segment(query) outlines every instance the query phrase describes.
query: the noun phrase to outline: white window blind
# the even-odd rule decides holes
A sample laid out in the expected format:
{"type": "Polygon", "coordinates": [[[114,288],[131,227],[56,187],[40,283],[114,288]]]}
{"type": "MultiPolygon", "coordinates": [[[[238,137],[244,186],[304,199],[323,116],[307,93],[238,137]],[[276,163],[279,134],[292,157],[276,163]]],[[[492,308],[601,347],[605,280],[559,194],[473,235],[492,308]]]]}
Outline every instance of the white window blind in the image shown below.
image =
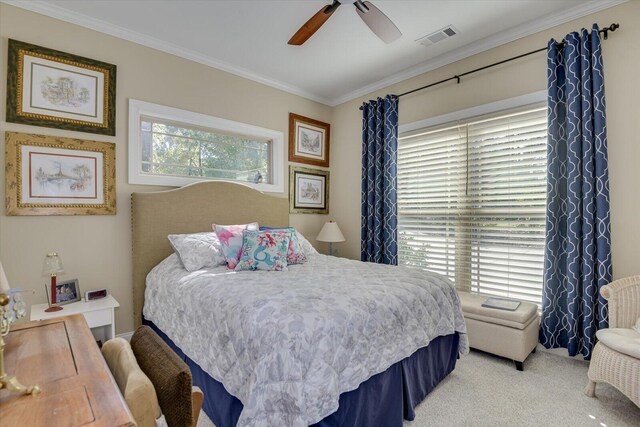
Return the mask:
{"type": "Polygon", "coordinates": [[[545,231],[546,178],[546,106],[529,107],[448,125],[424,129],[401,135],[398,148],[398,234],[400,263],[424,268],[444,274],[453,280],[458,288],[483,294],[516,298],[541,304],[545,231]]]}

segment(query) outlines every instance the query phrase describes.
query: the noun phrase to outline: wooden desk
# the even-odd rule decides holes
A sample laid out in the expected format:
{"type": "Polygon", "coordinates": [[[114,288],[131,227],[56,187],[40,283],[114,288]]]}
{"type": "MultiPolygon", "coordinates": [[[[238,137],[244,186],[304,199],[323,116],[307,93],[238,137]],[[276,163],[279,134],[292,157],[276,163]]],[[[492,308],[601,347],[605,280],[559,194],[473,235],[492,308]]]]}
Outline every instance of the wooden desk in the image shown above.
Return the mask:
{"type": "Polygon", "coordinates": [[[35,321],[20,325],[13,325],[11,331],[5,338],[5,370],[16,377],[24,385],[38,384],[43,392],[36,396],[19,396],[0,389],[0,410],[2,427],[25,426],[68,426],[136,426],[133,418],[96,344],[84,317],[80,314],[41,321],[35,321]]]}

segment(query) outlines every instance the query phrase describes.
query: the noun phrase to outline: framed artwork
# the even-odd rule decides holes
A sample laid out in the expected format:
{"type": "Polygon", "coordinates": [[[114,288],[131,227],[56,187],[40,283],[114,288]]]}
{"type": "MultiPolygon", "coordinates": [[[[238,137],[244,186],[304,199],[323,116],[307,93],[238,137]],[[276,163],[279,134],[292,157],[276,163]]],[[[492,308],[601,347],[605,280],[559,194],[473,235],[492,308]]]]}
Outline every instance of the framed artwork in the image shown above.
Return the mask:
{"type": "Polygon", "coordinates": [[[325,123],[309,118],[292,113],[289,113],[289,161],[324,167],[329,167],[330,128],[330,124],[325,123]]]}
{"type": "MultiPolygon", "coordinates": [[[[74,279],[66,281],[56,283],[56,304],[60,306],[64,305],[81,300],[81,296],[78,279],[74,279]]],[[[49,291],[48,288],[50,286],[45,285],[48,300],[50,301],[49,291]]]]}
{"type": "Polygon", "coordinates": [[[6,215],[96,215],[116,213],[115,170],[115,144],[111,143],[13,132],[6,132],[5,140],[6,208],[6,215]]]}
{"type": "Polygon", "coordinates": [[[289,193],[290,209],[290,213],[298,213],[329,214],[329,171],[299,167],[290,166],[289,193]]]}
{"type": "Polygon", "coordinates": [[[10,122],[115,136],[115,128],[116,65],[114,65],[15,40],[8,39],[7,105],[6,120],[10,122]]]}

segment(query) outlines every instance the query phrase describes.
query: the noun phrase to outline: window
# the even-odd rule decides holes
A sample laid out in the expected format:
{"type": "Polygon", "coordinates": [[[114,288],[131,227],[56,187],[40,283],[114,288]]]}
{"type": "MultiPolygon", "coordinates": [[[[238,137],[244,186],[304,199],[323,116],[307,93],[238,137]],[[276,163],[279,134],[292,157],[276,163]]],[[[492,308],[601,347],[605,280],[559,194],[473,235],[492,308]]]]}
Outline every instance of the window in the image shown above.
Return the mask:
{"type": "Polygon", "coordinates": [[[202,180],[221,180],[241,182],[263,191],[283,192],[283,134],[279,132],[205,115],[130,99],[129,118],[129,182],[133,184],[145,184],[179,186],[202,180]]]}
{"type": "Polygon", "coordinates": [[[546,106],[539,104],[532,106],[402,133],[399,139],[398,154],[398,233],[400,264],[418,266],[446,275],[454,281],[457,288],[488,295],[512,297],[541,304],[542,295],[546,200],[546,106]]]}

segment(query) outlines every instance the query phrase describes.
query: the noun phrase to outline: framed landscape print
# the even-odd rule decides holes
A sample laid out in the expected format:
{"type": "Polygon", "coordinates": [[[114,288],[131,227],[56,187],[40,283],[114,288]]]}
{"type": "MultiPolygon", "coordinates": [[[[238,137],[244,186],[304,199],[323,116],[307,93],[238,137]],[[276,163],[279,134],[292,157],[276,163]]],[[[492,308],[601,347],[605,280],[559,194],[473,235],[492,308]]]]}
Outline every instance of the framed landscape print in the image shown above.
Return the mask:
{"type": "Polygon", "coordinates": [[[298,213],[329,214],[329,171],[290,166],[289,194],[290,206],[290,213],[298,213]]]}
{"type": "Polygon", "coordinates": [[[330,126],[329,124],[292,113],[289,114],[289,161],[324,167],[329,167],[330,126]]]}
{"type": "Polygon", "coordinates": [[[7,106],[6,121],[10,122],[115,136],[115,128],[116,66],[102,62],[10,39],[8,43],[7,106]]]}
{"type": "Polygon", "coordinates": [[[116,213],[115,184],[115,144],[111,143],[13,132],[5,132],[6,211],[6,215],[103,215],[116,213]]]}

